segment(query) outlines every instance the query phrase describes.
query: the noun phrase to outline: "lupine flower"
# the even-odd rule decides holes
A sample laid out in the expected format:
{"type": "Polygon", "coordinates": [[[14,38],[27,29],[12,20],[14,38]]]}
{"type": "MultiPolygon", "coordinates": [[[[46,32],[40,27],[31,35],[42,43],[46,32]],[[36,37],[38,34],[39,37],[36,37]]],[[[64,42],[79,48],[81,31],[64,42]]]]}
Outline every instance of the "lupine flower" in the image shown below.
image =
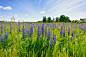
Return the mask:
{"type": "Polygon", "coordinates": [[[74,29],[72,29],[72,36],[74,36],[74,29]]]}
{"type": "Polygon", "coordinates": [[[56,34],[54,37],[54,43],[56,43],[56,34]]]}
{"type": "Polygon", "coordinates": [[[47,27],[45,27],[45,36],[47,36],[47,27]]]}
{"type": "Polygon", "coordinates": [[[5,39],[8,39],[8,32],[6,32],[5,35],[5,39]]]}
{"type": "Polygon", "coordinates": [[[38,29],[37,38],[38,40],[40,37],[41,30],[39,25],[38,29]]]}
{"type": "Polygon", "coordinates": [[[49,43],[47,46],[48,49],[49,45],[49,43]]]}
{"type": "Polygon", "coordinates": [[[60,33],[62,37],[62,25],[61,27],[61,30],[60,33]]]}
{"type": "Polygon", "coordinates": [[[49,28],[48,35],[48,39],[50,39],[50,35],[51,33],[49,28]]]}
{"type": "Polygon", "coordinates": [[[19,25],[19,33],[20,31],[20,23],[19,25]]]}
{"type": "Polygon", "coordinates": [[[53,31],[54,29],[54,23],[53,25],[53,31]]]}
{"type": "Polygon", "coordinates": [[[70,40],[72,41],[72,36],[70,36],[70,40]]]}
{"type": "Polygon", "coordinates": [[[65,28],[64,26],[63,33],[64,38],[65,36],[65,28]]]}
{"type": "Polygon", "coordinates": [[[68,36],[70,33],[70,27],[68,27],[68,36]]]}
{"type": "Polygon", "coordinates": [[[3,33],[3,24],[1,22],[1,33],[3,33]]]}
{"type": "Polygon", "coordinates": [[[23,39],[25,39],[25,29],[23,25],[23,39]]]}
{"type": "Polygon", "coordinates": [[[53,40],[53,38],[50,38],[50,46],[52,46],[53,40]]]}
{"type": "Polygon", "coordinates": [[[42,36],[44,33],[44,23],[42,26],[42,36]]]}
{"type": "Polygon", "coordinates": [[[1,34],[1,43],[4,42],[3,34],[1,34]]]}
{"type": "Polygon", "coordinates": [[[30,31],[30,38],[33,33],[33,26],[31,26],[30,31]]]}
{"type": "Polygon", "coordinates": [[[26,33],[29,34],[29,29],[26,29],[26,33]]]}

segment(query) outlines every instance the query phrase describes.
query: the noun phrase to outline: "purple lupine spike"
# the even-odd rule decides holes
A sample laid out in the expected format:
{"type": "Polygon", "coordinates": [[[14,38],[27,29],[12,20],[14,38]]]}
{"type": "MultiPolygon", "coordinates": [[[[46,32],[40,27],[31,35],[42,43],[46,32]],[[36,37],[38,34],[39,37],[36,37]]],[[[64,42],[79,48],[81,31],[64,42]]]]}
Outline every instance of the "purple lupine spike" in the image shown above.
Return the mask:
{"type": "Polygon", "coordinates": [[[56,25],[55,23],[55,27],[56,29],[56,25]]]}
{"type": "Polygon", "coordinates": [[[23,25],[23,39],[25,39],[25,29],[23,25]]]}
{"type": "Polygon", "coordinates": [[[60,33],[62,37],[62,25],[61,27],[61,30],[60,33]]]}
{"type": "Polygon", "coordinates": [[[54,29],[54,23],[53,25],[53,31],[54,29]]]}
{"type": "Polygon", "coordinates": [[[49,45],[49,43],[47,46],[48,49],[49,45]]]}
{"type": "Polygon", "coordinates": [[[40,37],[41,30],[39,25],[38,29],[37,38],[38,40],[40,37]]]}
{"type": "Polygon", "coordinates": [[[50,35],[51,33],[49,28],[48,34],[48,38],[46,39],[50,39],[50,35]]]}
{"type": "Polygon", "coordinates": [[[1,43],[4,42],[3,34],[1,34],[1,43]]]}
{"type": "Polygon", "coordinates": [[[30,31],[30,38],[33,33],[33,26],[31,26],[30,31]]]}
{"type": "Polygon", "coordinates": [[[1,22],[1,33],[3,33],[3,24],[1,22]]]}
{"type": "Polygon", "coordinates": [[[26,29],[26,33],[29,34],[29,29],[26,29]]]}
{"type": "Polygon", "coordinates": [[[54,37],[54,43],[56,43],[56,34],[54,37]]]}
{"type": "Polygon", "coordinates": [[[70,36],[70,40],[72,41],[72,36],[70,36]]]}
{"type": "Polygon", "coordinates": [[[19,33],[20,31],[20,23],[19,25],[19,33]]]}
{"type": "Polygon", "coordinates": [[[42,26],[42,36],[44,33],[44,23],[42,26]]]}
{"type": "Polygon", "coordinates": [[[45,27],[45,35],[47,38],[47,27],[45,27]]]}
{"type": "Polygon", "coordinates": [[[72,29],[72,36],[74,36],[74,29],[72,29]]]}
{"type": "Polygon", "coordinates": [[[52,46],[53,40],[53,38],[50,38],[50,46],[52,46]]]}
{"type": "Polygon", "coordinates": [[[62,31],[64,38],[65,36],[65,28],[64,26],[63,33],[62,31]]]}
{"type": "Polygon", "coordinates": [[[68,36],[70,33],[70,27],[68,27],[68,36]]]}
{"type": "Polygon", "coordinates": [[[5,39],[8,39],[8,32],[6,32],[5,35],[5,39]]]}

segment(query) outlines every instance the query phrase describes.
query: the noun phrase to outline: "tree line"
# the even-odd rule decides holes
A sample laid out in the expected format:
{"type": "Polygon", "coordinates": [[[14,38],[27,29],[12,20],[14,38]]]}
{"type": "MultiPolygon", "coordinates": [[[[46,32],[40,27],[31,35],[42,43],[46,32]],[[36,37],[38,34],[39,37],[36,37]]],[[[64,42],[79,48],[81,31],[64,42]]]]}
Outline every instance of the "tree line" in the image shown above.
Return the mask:
{"type": "Polygon", "coordinates": [[[51,20],[51,17],[46,18],[46,16],[43,16],[43,22],[50,22],[48,23],[53,22],[71,22],[70,18],[68,16],[62,15],[59,17],[53,18],[53,20],[51,20]]]}

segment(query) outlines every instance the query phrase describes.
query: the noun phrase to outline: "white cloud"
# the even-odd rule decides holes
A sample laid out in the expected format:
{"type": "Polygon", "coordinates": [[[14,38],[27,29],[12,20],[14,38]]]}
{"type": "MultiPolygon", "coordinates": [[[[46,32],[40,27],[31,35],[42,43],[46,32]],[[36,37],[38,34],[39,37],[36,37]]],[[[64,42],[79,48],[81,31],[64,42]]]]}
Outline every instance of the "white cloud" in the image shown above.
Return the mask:
{"type": "Polygon", "coordinates": [[[28,16],[28,14],[24,15],[27,16],[28,16]]]}
{"type": "Polygon", "coordinates": [[[45,13],[45,11],[41,11],[43,12],[40,12],[40,14],[45,13]]]}
{"type": "Polygon", "coordinates": [[[2,16],[0,16],[0,17],[4,17],[2,16]]]}
{"type": "Polygon", "coordinates": [[[0,6],[0,9],[4,7],[2,6],[0,6]]]}
{"type": "Polygon", "coordinates": [[[9,10],[13,9],[9,6],[5,7],[2,8],[5,10],[9,10]]]}
{"type": "Polygon", "coordinates": [[[10,16],[5,16],[8,17],[10,16]]]}
{"type": "Polygon", "coordinates": [[[13,16],[18,17],[18,15],[16,14],[13,16]]]}

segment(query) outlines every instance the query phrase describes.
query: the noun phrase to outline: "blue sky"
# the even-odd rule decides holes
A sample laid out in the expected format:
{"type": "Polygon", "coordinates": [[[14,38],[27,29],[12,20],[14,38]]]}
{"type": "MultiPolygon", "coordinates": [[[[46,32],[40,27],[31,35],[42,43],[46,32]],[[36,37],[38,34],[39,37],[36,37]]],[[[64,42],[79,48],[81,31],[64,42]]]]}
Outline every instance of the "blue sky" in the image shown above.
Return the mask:
{"type": "Polygon", "coordinates": [[[64,14],[65,16],[69,16],[71,20],[79,20],[81,18],[86,18],[86,0],[0,0],[0,21],[3,20],[5,20],[10,21],[13,16],[15,17],[15,21],[20,21],[18,20],[23,21],[30,21],[35,22],[39,20],[42,20],[43,16],[49,17],[49,16],[53,18],[57,17],[61,17],[59,16],[64,14]]]}

